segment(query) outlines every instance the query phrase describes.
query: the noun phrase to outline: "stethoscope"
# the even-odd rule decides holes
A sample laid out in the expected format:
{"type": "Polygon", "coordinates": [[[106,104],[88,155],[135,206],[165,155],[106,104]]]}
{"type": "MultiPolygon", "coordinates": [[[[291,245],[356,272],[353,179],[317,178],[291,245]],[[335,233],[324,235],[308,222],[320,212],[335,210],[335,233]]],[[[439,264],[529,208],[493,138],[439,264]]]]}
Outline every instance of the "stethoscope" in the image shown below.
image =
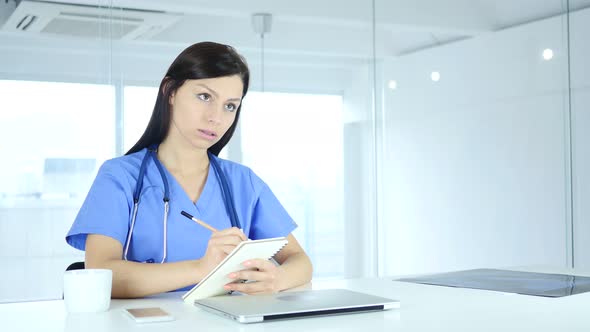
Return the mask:
{"type": "MultiPolygon", "coordinates": [[[[164,194],[163,198],[164,206],[163,229],[163,255],[161,263],[165,262],[167,255],[167,228],[170,198],[169,185],[167,178],[162,165],[157,157],[157,145],[151,145],[147,150],[141,164],[137,182],[133,197],[134,203],[131,222],[128,233],[123,256],[124,260],[127,260],[128,252],[136,220],[137,213],[140,201],[140,197],[148,161],[152,159],[157,167],[164,185],[164,194]]],[[[213,167],[216,176],[220,185],[225,207],[230,218],[232,227],[241,228],[233,200],[233,196],[228,184],[227,179],[218,162],[212,154],[208,152],[209,161],[213,167]]]]}

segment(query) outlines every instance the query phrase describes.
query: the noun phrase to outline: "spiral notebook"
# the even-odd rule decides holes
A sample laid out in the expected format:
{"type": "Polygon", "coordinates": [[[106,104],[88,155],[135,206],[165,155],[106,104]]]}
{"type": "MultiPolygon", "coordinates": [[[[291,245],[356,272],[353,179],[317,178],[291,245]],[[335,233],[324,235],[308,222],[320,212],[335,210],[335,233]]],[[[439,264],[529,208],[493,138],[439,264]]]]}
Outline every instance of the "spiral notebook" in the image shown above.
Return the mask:
{"type": "Polygon", "coordinates": [[[227,276],[232,272],[244,270],[243,262],[250,259],[270,259],[285,246],[288,242],[285,237],[243,241],[222,261],[198,284],[182,296],[185,303],[193,304],[197,300],[225,294],[228,292],[222,287],[226,284],[235,281],[227,276]]]}

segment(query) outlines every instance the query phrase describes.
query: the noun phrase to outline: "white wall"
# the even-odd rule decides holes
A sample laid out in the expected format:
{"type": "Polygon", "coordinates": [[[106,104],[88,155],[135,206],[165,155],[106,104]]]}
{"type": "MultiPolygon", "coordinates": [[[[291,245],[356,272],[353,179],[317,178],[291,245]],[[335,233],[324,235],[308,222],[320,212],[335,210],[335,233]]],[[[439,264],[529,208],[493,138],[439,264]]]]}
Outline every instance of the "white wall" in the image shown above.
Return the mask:
{"type": "MultiPolygon", "coordinates": [[[[386,121],[384,199],[386,203],[382,224],[386,237],[384,274],[409,274],[483,267],[505,267],[537,264],[563,266],[567,265],[567,213],[568,209],[567,156],[567,54],[564,17],[557,17],[388,60],[382,68],[384,86],[389,78],[397,80],[398,88],[387,93],[384,100],[386,121]],[[550,61],[543,61],[541,54],[544,48],[552,48],[556,56],[550,61]],[[432,70],[441,71],[441,81],[434,83],[429,79],[432,70]]],[[[581,169],[588,158],[577,158],[578,179],[586,181],[586,185],[577,187],[579,193],[588,197],[588,176],[581,169]]],[[[589,31],[590,11],[578,12],[577,31],[589,31]]],[[[577,155],[588,149],[582,129],[577,128],[577,155]]],[[[578,219],[589,214],[578,204],[578,219]]],[[[589,58],[579,55],[581,63],[589,58]]]]}

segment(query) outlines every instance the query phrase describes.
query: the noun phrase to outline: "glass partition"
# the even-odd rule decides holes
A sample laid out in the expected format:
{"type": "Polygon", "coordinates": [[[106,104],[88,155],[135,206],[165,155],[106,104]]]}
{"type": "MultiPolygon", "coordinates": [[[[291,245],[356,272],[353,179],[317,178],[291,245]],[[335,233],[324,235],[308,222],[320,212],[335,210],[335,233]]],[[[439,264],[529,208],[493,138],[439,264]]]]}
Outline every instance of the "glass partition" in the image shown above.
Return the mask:
{"type": "Polygon", "coordinates": [[[588,210],[584,202],[589,195],[588,157],[589,51],[586,41],[589,1],[487,1],[472,3],[461,1],[346,1],[252,2],[228,0],[211,1],[96,1],[8,1],[0,3],[0,153],[0,262],[5,268],[0,280],[0,302],[61,298],[63,272],[70,263],[84,259],[84,253],[69,247],[63,240],[102,162],[123,154],[139,139],[150,117],[160,81],[178,52],[195,42],[209,40],[230,44],[245,56],[251,70],[250,90],[244,101],[240,126],[221,156],[248,166],[267,183],[299,225],[294,233],[314,262],[314,279],[410,274],[473,268],[503,268],[527,265],[588,266],[588,210]]]}
{"type": "Polygon", "coordinates": [[[251,71],[250,90],[244,101],[239,127],[231,142],[222,152],[222,156],[248,166],[264,180],[278,197],[299,226],[294,233],[314,262],[314,278],[331,278],[363,274],[358,265],[364,262],[357,235],[371,220],[369,199],[372,160],[366,152],[371,143],[372,75],[372,9],[361,1],[351,1],[345,9],[332,0],[320,5],[306,1],[286,6],[279,3],[258,5],[233,1],[219,1],[214,4],[203,1],[201,6],[194,4],[187,6],[180,2],[163,3],[152,8],[171,14],[181,12],[175,23],[150,38],[148,42],[117,42],[113,48],[114,76],[123,89],[123,121],[124,152],[138,139],[151,113],[156,88],[169,65],[180,50],[195,42],[209,40],[230,44],[245,56],[251,71]],[[355,145],[346,145],[353,135],[363,137],[355,145]],[[353,259],[346,260],[343,251],[349,253],[353,259]],[[344,163],[345,157],[353,163],[344,163]]]}
{"type": "Polygon", "coordinates": [[[251,71],[250,93],[244,101],[241,125],[230,144],[220,155],[251,168],[266,181],[299,225],[295,234],[315,263],[314,278],[336,278],[366,274],[364,248],[370,245],[365,230],[371,228],[372,148],[372,8],[362,1],[352,1],[343,7],[338,1],[258,4],[235,1],[192,1],[142,2],[100,1],[19,1],[2,3],[0,11],[0,109],[0,154],[11,160],[0,167],[0,249],[5,273],[0,278],[0,302],[60,298],[62,293],[62,273],[69,264],[84,259],[84,253],[68,247],[64,238],[100,165],[107,159],[122,155],[138,140],[150,118],[159,84],[168,67],[181,50],[195,42],[208,40],[231,44],[247,58],[251,71]],[[265,14],[268,26],[260,26],[257,14],[265,14]]]}
{"type": "Polygon", "coordinates": [[[590,209],[587,203],[590,198],[590,71],[590,45],[587,41],[590,37],[590,3],[586,1],[570,1],[569,29],[570,49],[570,70],[571,76],[570,80],[571,94],[571,127],[572,153],[571,164],[572,182],[571,180],[573,227],[569,235],[573,240],[573,267],[585,270],[590,269],[590,209]]]}
{"type": "Polygon", "coordinates": [[[3,267],[0,279],[0,302],[55,298],[61,298],[63,270],[72,262],[83,260],[83,253],[71,248],[65,243],[64,238],[101,163],[115,154],[116,136],[116,92],[111,75],[112,41],[117,35],[113,28],[122,26],[113,20],[106,1],[100,1],[92,8],[62,3],[51,4],[42,2],[22,1],[7,1],[0,4],[0,59],[0,133],[2,162],[0,168],[0,261],[3,267]]]}
{"type": "Polygon", "coordinates": [[[381,242],[383,246],[381,261],[381,274],[411,274],[485,267],[501,268],[539,265],[566,266],[571,258],[569,173],[568,64],[567,6],[565,1],[527,1],[466,3],[457,1],[437,2],[421,2],[411,7],[400,3],[377,0],[377,62],[379,76],[375,90],[382,95],[380,113],[383,119],[382,162],[381,242]]]}

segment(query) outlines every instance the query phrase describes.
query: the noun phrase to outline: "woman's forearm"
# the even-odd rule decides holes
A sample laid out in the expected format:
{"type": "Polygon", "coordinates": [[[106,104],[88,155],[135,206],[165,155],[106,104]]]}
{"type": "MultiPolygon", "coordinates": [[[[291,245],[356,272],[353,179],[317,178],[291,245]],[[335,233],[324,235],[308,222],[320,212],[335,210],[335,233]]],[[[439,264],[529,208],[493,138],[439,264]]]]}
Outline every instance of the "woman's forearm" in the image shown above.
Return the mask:
{"type": "Polygon", "coordinates": [[[311,281],[313,269],[309,258],[303,251],[290,256],[278,267],[279,271],[279,289],[280,291],[305,284],[311,281]]]}
{"type": "Polygon", "coordinates": [[[100,268],[109,269],[113,271],[112,298],[137,298],[164,292],[171,291],[198,283],[207,273],[202,267],[201,261],[196,260],[159,264],[140,263],[121,260],[110,260],[95,264],[87,264],[87,268],[100,268]]]}

